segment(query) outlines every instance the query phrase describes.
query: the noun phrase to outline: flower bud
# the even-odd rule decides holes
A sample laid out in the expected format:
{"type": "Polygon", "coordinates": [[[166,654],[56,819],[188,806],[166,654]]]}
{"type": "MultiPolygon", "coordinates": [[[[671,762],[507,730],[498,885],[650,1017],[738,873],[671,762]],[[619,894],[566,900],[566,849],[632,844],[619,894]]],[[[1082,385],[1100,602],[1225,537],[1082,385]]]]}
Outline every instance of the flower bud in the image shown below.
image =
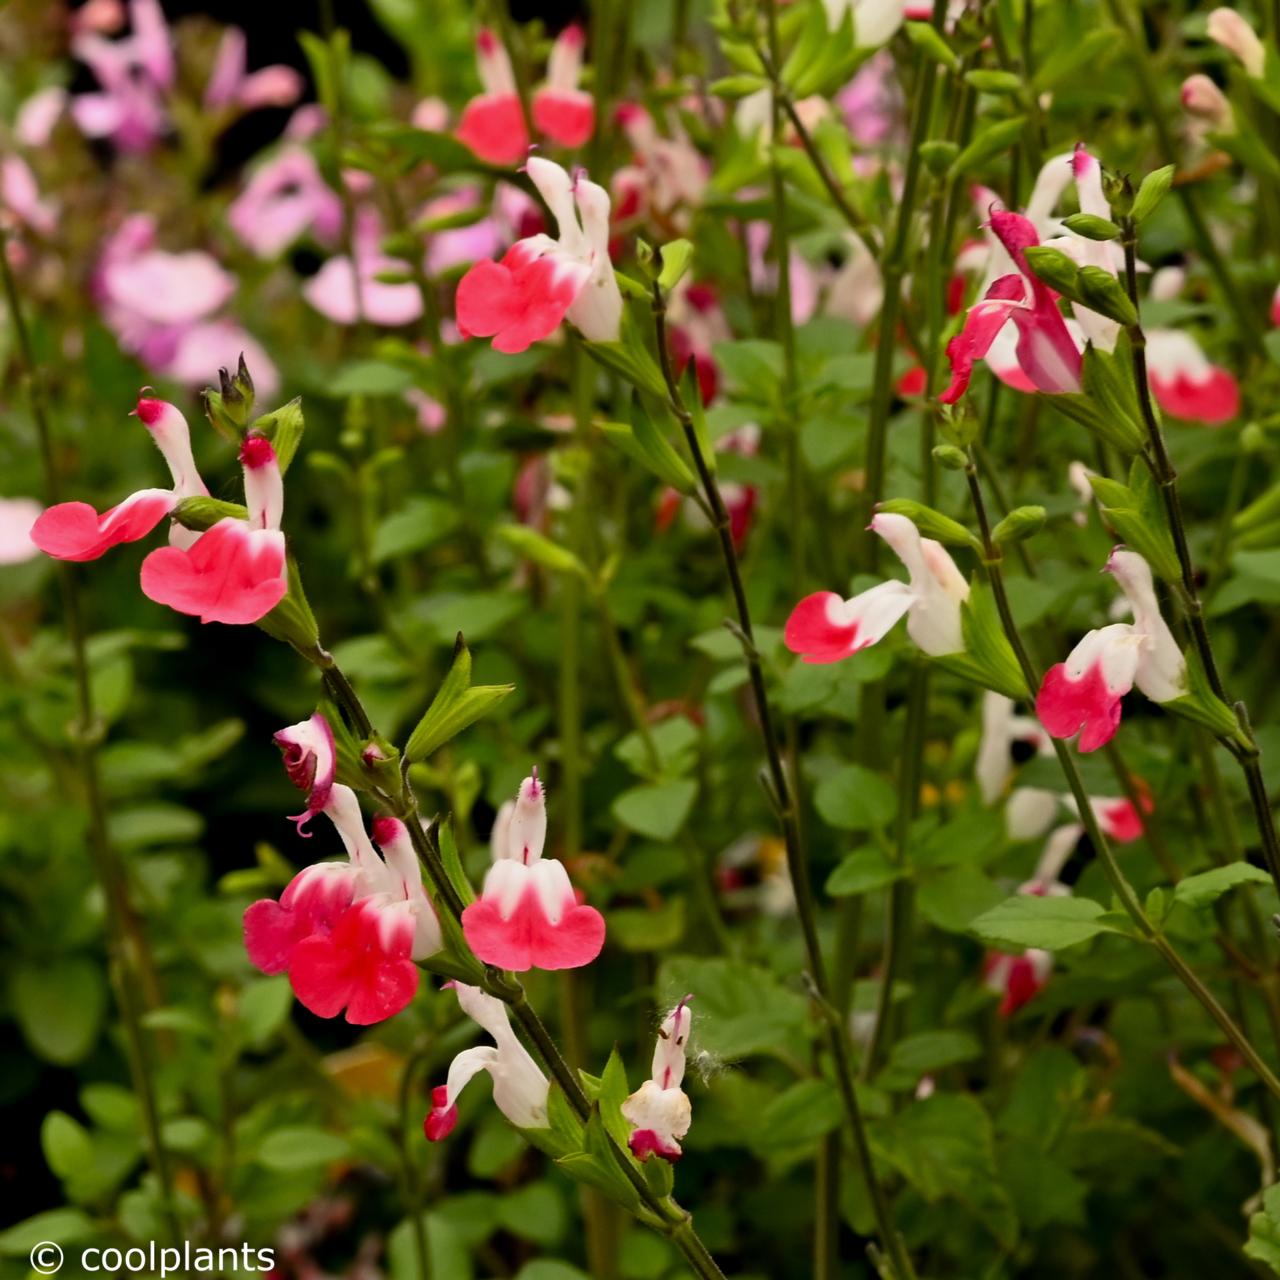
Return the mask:
{"type": "Polygon", "coordinates": [[[1032,245],[1025,250],[1025,259],[1030,269],[1038,279],[1066,297],[1073,299],[1077,297],[1079,269],[1074,261],[1063,251],[1047,246],[1032,245]]]}
{"type": "Polygon", "coordinates": [[[1239,60],[1250,77],[1261,78],[1264,71],[1266,55],[1264,46],[1252,27],[1241,15],[1231,8],[1221,7],[1210,13],[1207,24],[1207,32],[1210,37],[1239,60]]]}
{"type": "Polygon", "coordinates": [[[1106,218],[1086,213],[1078,213],[1069,216],[1063,220],[1063,225],[1075,234],[1094,241],[1110,241],[1119,237],[1120,229],[1115,223],[1106,218]]]}
{"type": "Polygon", "coordinates": [[[185,528],[201,532],[207,530],[224,518],[229,517],[244,520],[249,517],[246,506],[203,496],[197,496],[181,499],[171,512],[174,519],[185,528]]]}
{"type": "Polygon", "coordinates": [[[951,444],[942,444],[934,447],[932,453],[935,460],[940,465],[948,469],[959,471],[964,470],[968,464],[968,459],[964,451],[951,444]]]}
{"type": "Polygon", "coordinates": [[[1206,121],[1216,130],[1222,132],[1230,132],[1233,125],[1232,109],[1222,90],[1206,75],[1198,72],[1184,80],[1181,89],[1181,100],[1184,110],[1190,115],[1206,121]]]}
{"type": "Polygon", "coordinates": [[[1043,506],[1022,506],[1013,510],[996,525],[992,532],[992,538],[998,544],[1021,541],[1033,536],[1046,524],[1047,514],[1043,506]]]}

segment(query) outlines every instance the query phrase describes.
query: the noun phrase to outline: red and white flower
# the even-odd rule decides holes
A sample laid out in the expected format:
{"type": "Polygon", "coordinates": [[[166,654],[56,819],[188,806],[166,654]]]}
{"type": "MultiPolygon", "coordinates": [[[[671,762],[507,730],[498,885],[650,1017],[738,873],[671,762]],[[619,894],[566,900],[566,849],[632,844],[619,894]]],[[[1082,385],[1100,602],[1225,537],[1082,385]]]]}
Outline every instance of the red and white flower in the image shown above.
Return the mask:
{"type": "MultiPolygon", "coordinates": [[[[207,495],[208,491],[197,469],[191,448],[188,424],[180,411],[170,403],[144,396],[137,401],[136,415],[147,428],[169,467],[173,483],[172,489],[147,488],[138,491],[100,515],[91,505],[81,502],[60,503],[42,512],[31,528],[31,539],[43,552],[59,559],[81,562],[96,559],[113,546],[139,540],[151,532],[183,498],[207,495]]],[[[170,540],[174,548],[187,548],[200,536],[175,523],[170,530],[170,540]]]]}
{"type": "Polygon", "coordinates": [[[326,809],[336,776],[336,751],[333,733],[327,718],[317,711],[308,719],[282,729],[273,735],[273,740],[283,753],[283,762],[290,781],[307,795],[307,806],[304,813],[291,818],[297,825],[300,835],[309,836],[303,829],[310,819],[326,809]]]}
{"type": "Polygon", "coordinates": [[[594,961],[603,946],[606,925],[598,910],[579,902],[562,861],[542,857],[547,825],[545,790],[535,771],[522,784],[512,809],[500,812],[494,835],[494,861],[486,875],[481,898],[465,907],[462,917],[463,933],[476,956],[483,962],[516,972],[536,968],[550,970],[576,968],[594,961]]]}
{"type": "Polygon", "coordinates": [[[922,538],[912,520],[897,514],[877,513],[869,527],[886,540],[908,570],[909,583],[893,580],[881,583],[846,601],[833,591],[811,594],[796,605],[788,619],[783,637],[788,648],[809,663],[828,663],[841,660],[881,640],[905,613],[909,637],[925,653],[936,658],[964,650],[960,605],[968,598],[968,585],[945,548],[934,540],[922,538]]]}
{"type": "Polygon", "coordinates": [[[347,862],[319,862],[296,874],[277,902],[266,898],[251,905],[244,915],[245,944],[251,961],[266,974],[286,972],[300,1002],[319,1017],[335,1017],[345,1009],[347,1022],[363,1026],[389,1018],[409,1004],[419,985],[419,971],[414,963],[442,949],[439,924],[423,886],[415,852],[406,828],[396,818],[375,818],[374,827],[382,858],[370,843],[354,790],[340,784],[331,785],[322,810],[333,822],[347,850],[347,862]]]}
{"type": "Polygon", "coordinates": [[[224,517],[187,548],[172,546],[152,551],[141,564],[141,590],[150,599],[207,622],[241,625],[257,622],[274,608],[288,591],[284,535],[279,528],[283,510],[283,484],[274,449],[263,435],[248,435],[241,450],[248,520],[224,517]]]}
{"type": "Polygon", "coordinates": [[[1041,949],[1030,949],[1018,955],[988,951],[984,961],[983,972],[983,985],[1002,996],[997,1011],[1001,1017],[1010,1017],[1040,992],[1048,982],[1054,963],[1052,953],[1041,949]]]}
{"type": "Polygon", "coordinates": [[[1067,738],[1080,731],[1079,748],[1083,753],[1095,750],[1110,740],[1120,723],[1123,698],[1135,684],[1148,698],[1164,704],[1187,693],[1187,670],[1185,660],[1158,607],[1150,566],[1138,553],[1117,547],[1105,567],[1115,577],[1133,609],[1133,623],[1114,623],[1088,633],[1075,647],[1065,662],[1053,666],[1044,676],[1035,707],[1041,723],[1054,737],[1067,738]]]}
{"type": "Polygon", "coordinates": [[[617,340],[623,304],[608,254],[610,196],[580,170],[573,178],[559,165],[534,155],[527,161],[526,172],[540,191],[557,222],[558,239],[542,233],[517,241],[500,262],[486,261],[473,266],[459,284],[456,299],[457,322],[462,336],[492,337],[494,349],[508,354],[524,351],[532,343],[550,336],[566,316],[590,342],[617,340]]]}
{"type": "Polygon", "coordinates": [[[1080,390],[1081,353],[1057,305],[1058,295],[1029,271],[1024,250],[1041,243],[1034,223],[1023,215],[995,209],[990,216],[990,227],[1017,268],[1017,273],[1000,276],[987,289],[984,297],[969,309],[962,331],[948,342],[947,355],[951,365],[952,381],[939,398],[944,403],[955,403],[966,393],[975,363],[986,356],[1007,324],[1014,323],[1017,332],[1016,357],[1019,369],[1033,389],[1048,393],[1074,392],[1080,390]]]}
{"type": "MultiPolygon", "coordinates": [[[[455,135],[481,159],[495,165],[514,165],[525,157],[531,141],[510,60],[504,46],[490,30],[481,27],[476,39],[477,67],[483,91],[466,105],[455,135]]],[[[531,105],[534,127],[545,137],[562,146],[576,149],[590,139],[595,128],[593,96],[579,89],[585,36],[581,27],[575,24],[566,27],[555,40],[549,57],[546,81],[535,90],[531,105]]]]}
{"type": "Polygon", "coordinates": [[[653,1058],[651,1076],[622,1103],[621,1112],[632,1128],[629,1140],[630,1151],[642,1162],[654,1154],[671,1162],[678,1160],[683,1152],[679,1140],[687,1135],[691,1122],[691,1102],[680,1087],[685,1071],[688,1040],[691,1027],[690,996],[685,996],[664,1019],[659,1029],[653,1058]]]}
{"type": "Polygon", "coordinates": [[[491,1046],[478,1046],[462,1051],[452,1060],[446,1084],[432,1090],[433,1108],[424,1121],[425,1136],[431,1141],[440,1141],[451,1133],[457,1122],[457,1098],[468,1082],[482,1070],[491,1075],[494,1102],[511,1123],[521,1129],[548,1128],[547,1110],[548,1080],[511,1029],[507,1008],[502,1002],[472,986],[452,981],[446,985],[454,990],[463,1011],[489,1033],[495,1043],[491,1046]]]}

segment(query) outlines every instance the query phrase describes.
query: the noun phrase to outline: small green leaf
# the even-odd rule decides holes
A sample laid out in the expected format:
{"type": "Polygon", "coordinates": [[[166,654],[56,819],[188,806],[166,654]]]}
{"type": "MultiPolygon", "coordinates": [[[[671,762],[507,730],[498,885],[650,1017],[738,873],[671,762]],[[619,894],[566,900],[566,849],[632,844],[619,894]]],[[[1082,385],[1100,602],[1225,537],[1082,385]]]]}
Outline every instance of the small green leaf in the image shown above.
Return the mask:
{"type": "Polygon", "coordinates": [[[944,38],[929,22],[919,21],[906,22],[903,29],[910,42],[920,51],[923,56],[954,71],[960,63],[956,54],[947,44],[944,38]]]}
{"type": "Polygon", "coordinates": [[[887,826],[896,815],[898,804],[897,794],[891,784],[877,774],[861,765],[845,765],[820,780],[814,792],[814,804],[819,814],[830,826],[843,830],[872,830],[887,826]]]}
{"type": "Polygon", "coordinates": [[[521,556],[529,559],[555,572],[572,574],[588,582],[592,576],[586,565],[570,550],[561,546],[530,526],[512,523],[500,526],[496,531],[498,537],[510,546],[521,556]]]}
{"type": "Polygon", "coordinates": [[[1146,175],[1142,182],[1134,199],[1132,214],[1134,221],[1139,224],[1146,220],[1155,210],[1171,188],[1177,166],[1169,164],[1146,175]]]}
{"type": "Polygon", "coordinates": [[[977,168],[1017,142],[1023,131],[1026,121],[1025,117],[1018,116],[1011,119],[995,122],[979,133],[959,155],[952,166],[952,176],[960,177],[977,168]]]}
{"type": "Polygon", "coordinates": [[[266,1137],[258,1151],[258,1162],[278,1173],[291,1173],[327,1165],[347,1157],[352,1149],[345,1138],[320,1128],[304,1126],[291,1126],[275,1130],[266,1137]]]}
{"type": "Polygon", "coordinates": [[[1088,899],[1071,896],[1040,896],[1021,894],[1009,898],[972,921],[971,930],[986,942],[994,946],[1021,949],[1034,948],[1055,951],[1071,947],[1109,930],[1109,926],[1099,920],[1106,913],[1101,904],[1088,899]]]}
{"type": "Polygon", "coordinates": [[[666,293],[675,287],[691,265],[694,249],[692,242],[686,239],[677,239],[662,246],[662,268],[658,280],[660,288],[666,293]]]}
{"type": "Polygon", "coordinates": [[[665,841],[674,838],[687,820],[697,793],[697,782],[690,780],[679,780],[660,784],[634,787],[623,793],[614,800],[611,810],[615,818],[630,830],[655,840],[665,841]]]}
{"type": "Polygon", "coordinates": [[[826,882],[826,892],[832,896],[854,896],[884,887],[906,874],[904,867],[892,863],[884,853],[872,846],[850,854],[833,870],[826,882]]]}
{"type": "Polygon", "coordinates": [[[1188,906],[1198,908],[1209,906],[1225,893],[1243,884],[1252,883],[1270,884],[1270,877],[1264,870],[1246,862],[1235,862],[1186,877],[1179,881],[1173,891],[1175,900],[1188,906]]]}

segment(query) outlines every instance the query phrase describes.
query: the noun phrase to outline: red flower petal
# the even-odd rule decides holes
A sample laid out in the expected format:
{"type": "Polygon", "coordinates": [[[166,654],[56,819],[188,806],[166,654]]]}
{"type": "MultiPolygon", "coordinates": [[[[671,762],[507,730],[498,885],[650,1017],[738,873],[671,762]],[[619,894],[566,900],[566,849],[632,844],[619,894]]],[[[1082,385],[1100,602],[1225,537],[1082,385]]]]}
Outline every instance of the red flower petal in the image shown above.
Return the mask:
{"type": "Polygon", "coordinates": [[[1119,725],[1122,713],[1122,697],[1109,689],[1103,676],[1100,663],[1095,663],[1079,680],[1073,681],[1067,676],[1065,663],[1058,663],[1046,672],[1036,700],[1036,714],[1047,731],[1054,737],[1067,738],[1084,728],[1077,747],[1083,754],[1095,750],[1111,739],[1119,725]]]}
{"type": "Polygon", "coordinates": [[[30,531],[31,540],[47,554],[59,559],[80,562],[96,559],[113,546],[143,538],[172,510],[177,497],[170,491],[152,489],[140,491],[100,516],[91,505],[81,502],[67,502],[48,508],[37,518],[30,531]]]}
{"type": "Polygon", "coordinates": [[[784,642],[789,650],[802,656],[807,663],[831,663],[850,656],[857,648],[857,624],[841,625],[831,620],[830,611],[832,606],[840,606],[844,601],[834,592],[818,592],[805,597],[794,608],[785,625],[784,642]]]}
{"type": "Polygon", "coordinates": [[[481,159],[491,164],[502,166],[520,164],[525,158],[531,143],[519,100],[516,94],[480,95],[467,103],[455,135],[481,159]]]}

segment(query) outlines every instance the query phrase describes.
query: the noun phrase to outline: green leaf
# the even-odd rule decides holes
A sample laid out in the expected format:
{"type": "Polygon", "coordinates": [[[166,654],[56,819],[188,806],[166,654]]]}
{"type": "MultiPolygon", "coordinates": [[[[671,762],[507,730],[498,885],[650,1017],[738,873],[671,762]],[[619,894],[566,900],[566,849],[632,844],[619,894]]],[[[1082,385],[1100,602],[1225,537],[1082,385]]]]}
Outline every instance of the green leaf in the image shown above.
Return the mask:
{"type": "Polygon", "coordinates": [[[687,820],[697,793],[698,784],[691,780],[678,780],[666,783],[634,787],[618,796],[611,806],[612,815],[628,829],[655,840],[666,841],[675,837],[687,820]]]}
{"type": "Polygon", "coordinates": [[[1264,1191],[1261,1211],[1251,1215],[1249,1222],[1249,1236],[1243,1251],[1249,1257],[1267,1265],[1276,1273],[1280,1275],[1280,1185],[1273,1184],[1264,1191]]]}
{"type": "Polygon", "coordinates": [[[1210,906],[1222,895],[1243,884],[1252,883],[1269,884],[1271,879],[1265,871],[1246,862],[1235,862],[1186,877],[1179,881],[1172,892],[1177,902],[1195,908],[1210,906]]]}
{"type": "Polygon", "coordinates": [[[1175,165],[1169,164],[1146,175],[1142,182],[1134,199],[1132,214],[1134,221],[1140,224],[1153,214],[1160,203],[1171,188],[1176,169],[1175,165]]]}
{"type": "Polygon", "coordinates": [[[697,1029],[699,1045],[715,1056],[731,1061],[754,1054],[780,1052],[807,1033],[807,1002],[804,996],[781,985],[776,977],[760,967],[725,959],[679,956],[666,959],[659,972],[657,991],[672,1002],[686,993],[693,993],[698,1020],[697,1029]]]}
{"type": "Polygon", "coordinates": [[[953,71],[959,66],[959,60],[954,51],[950,49],[942,35],[928,22],[920,21],[910,21],[904,24],[903,30],[910,41],[921,53],[924,57],[953,71]]]}
{"type": "Polygon", "coordinates": [[[980,550],[981,544],[967,528],[958,522],[914,500],[898,498],[887,500],[877,504],[877,511],[905,516],[912,521],[923,535],[947,544],[967,546],[980,550]]]}
{"type": "Polygon", "coordinates": [[[257,1161],[277,1173],[293,1173],[324,1166],[346,1158],[352,1149],[346,1139],[323,1129],[305,1126],[291,1126],[275,1130],[266,1137],[258,1151],[257,1161]]]}
{"type": "Polygon", "coordinates": [[[386,361],[373,359],[349,361],[337,369],[325,386],[326,393],[337,398],[361,395],[398,395],[409,389],[413,384],[414,378],[412,372],[403,366],[386,361]]]}
{"type": "Polygon", "coordinates": [[[664,292],[669,291],[675,287],[691,265],[694,249],[692,242],[686,239],[678,239],[661,246],[662,268],[658,281],[660,287],[664,292]]]}
{"type": "Polygon", "coordinates": [[[93,1159],[93,1147],[89,1132],[77,1121],[62,1111],[52,1111],[46,1115],[41,1125],[40,1135],[41,1147],[50,1170],[61,1179],[65,1180],[93,1159]]]}
{"type": "Polygon", "coordinates": [[[845,765],[821,779],[814,791],[814,804],[819,814],[830,826],[843,830],[872,830],[886,827],[897,813],[898,801],[895,789],[882,777],[861,765],[845,765]]]}
{"type": "Polygon", "coordinates": [[[775,1149],[811,1144],[819,1138],[839,1128],[843,1118],[843,1107],[837,1090],[825,1080],[813,1079],[797,1082],[771,1101],[759,1118],[759,1126],[751,1136],[751,1144],[762,1153],[770,1153],[775,1149]]]}
{"type": "Polygon", "coordinates": [[[1109,930],[1109,926],[1099,921],[1106,911],[1101,904],[1088,899],[1072,896],[1040,896],[1021,894],[1013,896],[975,919],[971,926],[974,933],[993,946],[1019,949],[1034,948],[1055,951],[1071,947],[1109,930]]]}
{"type": "Polygon", "coordinates": [[[435,697],[411,735],[405,749],[405,758],[414,762],[424,759],[480,718],[506,698],[514,689],[514,685],[469,687],[472,657],[460,632],[456,638],[453,662],[435,697]]]}
{"type": "Polygon", "coordinates": [[[768,81],[762,76],[747,74],[738,74],[717,79],[708,86],[708,90],[712,95],[730,100],[735,100],[749,96],[768,86],[768,81]]]}
{"type": "Polygon", "coordinates": [[[371,552],[373,562],[377,564],[425,549],[442,540],[455,530],[459,523],[459,514],[452,504],[442,499],[428,496],[418,496],[412,498],[399,510],[383,518],[374,533],[371,552]]]}
{"type": "Polygon", "coordinates": [[[923,1075],[978,1058],[982,1055],[982,1046],[971,1033],[957,1030],[923,1031],[894,1043],[888,1062],[875,1083],[890,1088],[912,1087],[923,1075]]]}
{"type": "Polygon", "coordinates": [[[905,868],[892,862],[879,849],[868,847],[854,852],[845,857],[832,872],[826,881],[826,892],[832,896],[854,896],[884,887],[906,874],[905,868]]]}
{"type": "Polygon", "coordinates": [[[83,957],[66,956],[35,963],[21,963],[10,971],[10,995],[12,1009],[24,1036],[34,1052],[45,1061],[64,1066],[74,1064],[84,1058],[98,1041],[106,1009],[106,988],[100,966],[83,957]]]}
{"type": "Polygon", "coordinates": [[[521,556],[529,559],[555,572],[571,574],[589,582],[592,576],[586,565],[570,550],[561,546],[530,526],[512,523],[499,526],[496,532],[497,536],[521,556]]]}
{"type": "Polygon", "coordinates": [[[979,167],[1017,142],[1023,131],[1026,121],[1024,116],[1017,117],[993,123],[980,132],[961,152],[951,167],[951,173],[954,178],[960,177],[979,167]]]}
{"type": "Polygon", "coordinates": [[[888,1122],[877,1123],[870,1132],[874,1149],[906,1178],[930,1205],[944,1198],[955,1198],[979,1219],[1005,1248],[1011,1248],[1017,1234],[1017,1222],[1008,1194],[999,1181],[991,1120],[982,1105],[972,1096],[938,1094],[912,1105],[888,1122]]]}
{"type": "Polygon", "coordinates": [[[627,1080],[626,1070],[616,1045],[611,1052],[600,1081],[596,1102],[606,1130],[622,1148],[626,1149],[630,1134],[630,1123],[622,1116],[620,1108],[631,1092],[627,1080]]]}
{"type": "Polygon", "coordinates": [[[665,434],[654,425],[637,395],[631,399],[631,426],[634,437],[645,464],[668,484],[687,494],[693,491],[696,483],[693,473],[665,434]]]}
{"type": "Polygon", "coordinates": [[[1108,219],[1095,215],[1082,212],[1070,215],[1063,220],[1063,225],[1076,234],[1095,241],[1108,241],[1117,239],[1120,234],[1120,228],[1108,219]]]}
{"type": "Polygon", "coordinates": [[[83,1211],[70,1208],[59,1208],[40,1213],[15,1224],[0,1234],[0,1255],[8,1257],[26,1257],[37,1244],[49,1241],[65,1246],[89,1238],[95,1231],[94,1223],[83,1211]]]}

